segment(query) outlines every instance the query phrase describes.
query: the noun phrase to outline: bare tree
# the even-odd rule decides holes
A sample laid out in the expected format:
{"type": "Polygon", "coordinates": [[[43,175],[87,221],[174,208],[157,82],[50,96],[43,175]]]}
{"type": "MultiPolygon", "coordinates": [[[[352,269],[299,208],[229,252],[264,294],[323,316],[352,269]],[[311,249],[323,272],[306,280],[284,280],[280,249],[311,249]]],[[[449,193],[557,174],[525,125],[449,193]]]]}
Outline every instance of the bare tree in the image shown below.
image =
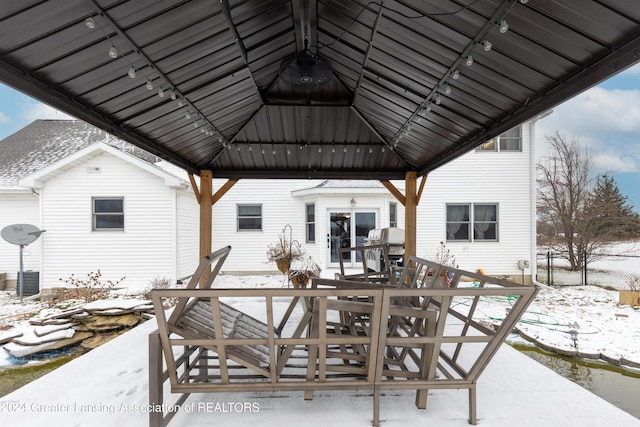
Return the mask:
{"type": "Polygon", "coordinates": [[[627,198],[621,194],[613,178],[607,174],[598,177],[594,174],[592,158],[588,151],[581,148],[577,140],[569,140],[557,133],[552,136],[545,136],[551,148],[550,154],[537,165],[538,177],[537,182],[538,186],[537,203],[539,231],[547,238],[541,243],[548,245],[550,249],[561,254],[569,261],[571,270],[581,270],[585,253],[587,261],[598,259],[603,255],[601,249],[613,240],[636,237],[640,229],[640,220],[638,216],[627,203],[627,198]]]}
{"type": "Polygon", "coordinates": [[[589,211],[590,191],[594,183],[592,158],[587,151],[581,149],[577,140],[568,140],[557,132],[555,135],[545,137],[551,149],[551,153],[537,165],[538,175],[538,201],[537,206],[540,219],[549,225],[553,231],[554,237],[547,242],[552,250],[565,254],[570,264],[571,270],[579,270],[582,266],[582,258],[580,254],[593,252],[597,247],[599,243],[593,239],[587,216],[589,211]]]}

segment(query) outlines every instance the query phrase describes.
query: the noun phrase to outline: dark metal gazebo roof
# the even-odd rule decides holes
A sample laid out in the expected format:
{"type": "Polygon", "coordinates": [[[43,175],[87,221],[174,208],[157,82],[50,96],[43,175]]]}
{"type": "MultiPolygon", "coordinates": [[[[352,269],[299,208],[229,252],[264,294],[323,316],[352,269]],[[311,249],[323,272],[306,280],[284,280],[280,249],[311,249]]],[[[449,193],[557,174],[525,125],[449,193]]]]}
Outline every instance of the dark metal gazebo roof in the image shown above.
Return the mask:
{"type": "Polygon", "coordinates": [[[497,135],[537,115],[640,60],[640,8],[635,0],[274,0],[23,0],[0,2],[0,80],[20,90],[192,171],[211,169],[216,177],[294,177],[403,179],[407,170],[424,174],[497,135]]]}

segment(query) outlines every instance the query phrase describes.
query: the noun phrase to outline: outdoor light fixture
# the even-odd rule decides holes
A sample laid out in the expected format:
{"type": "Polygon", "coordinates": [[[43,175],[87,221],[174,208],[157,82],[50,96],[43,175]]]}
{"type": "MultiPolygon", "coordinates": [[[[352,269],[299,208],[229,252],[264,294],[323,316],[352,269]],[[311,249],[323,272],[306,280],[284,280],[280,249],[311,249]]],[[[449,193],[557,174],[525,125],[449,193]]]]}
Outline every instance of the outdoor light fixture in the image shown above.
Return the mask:
{"type": "Polygon", "coordinates": [[[184,107],[185,104],[183,99],[181,98],[179,98],[177,102],[178,106],[180,107],[184,107]]]}
{"type": "Polygon", "coordinates": [[[445,94],[447,95],[451,94],[451,88],[448,83],[446,84],[445,85],[445,94]]]}
{"type": "Polygon", "coordinates": [[[96,25],[95,22],[92,17],[89,17],[85,19],[85,25],[90,29],[94,29],[96,25]]]}
{"type": "Polygon", "coordinates": [[[175,91],[176,90],[171,89],[170,94],[170,95],[171,100],[175,100],[177,99],[177,95],[175,91]]]}
{"type": "Polygon", "coordinates": [[[500,33],[505,33],[508,31],[509,27],[505,19],[503,19],[500,21],[500,25],[499,29],[500,33]]]}
{"type": "Polygon", "coordinates": [[[132,65],[131,65],[128,72],[128,76],[133,79],[136,77],[136,70],[134,66],[132,65]]]}
{"type": "Polygon", "coordinates": [[[492,49],[492,43],[487,40],[484,40],[483,44],[484,46],[484,50],[488,52],[489,51],[492,49]]]}
{"type": "Polygon", "coordinates": [[[466,64],[467,66],[471,66],[472,65],[474,61],[472,55],[470,54],[468,54],[466,60],[466,64]]]}
{"type": "Polygon", "coordinates": [[[455,69],[452,74],[453,81],[454,80],[458,80],[459,78],[459,70],[457,69],[455,69]]]}
{"type": "Polygon", "coordinates": [[[440,105],[441,104],[441,100],[440,95],[439,93],[436,93],[435,97],[435,101],[436,105],[440,105]]]}
{"type": "Polygon", "coordinates": [[[149,90],[153,90],[153,83],[149,80],[146,81],[146,85],[145,87],[149,90]]]}
{"type": "Polygon", "coordinates": [[[158,96],[162,98],[164,97],[164,90],[161,85],[158,89],[158,96]]]}
{"type": "Polygon", "coordinates": [[[574,347],[578,348],[577,347],[578,332],[575,330],[573,329],[569,331],[570,336],[573,342],[574,347]]]}
{"type": "Polygon", "coordinates": [[[113,45],[112,45],[108,52],[109,56],[114,59],[116,59],[118,56],[117,50],[115,46],[113,45]]]}

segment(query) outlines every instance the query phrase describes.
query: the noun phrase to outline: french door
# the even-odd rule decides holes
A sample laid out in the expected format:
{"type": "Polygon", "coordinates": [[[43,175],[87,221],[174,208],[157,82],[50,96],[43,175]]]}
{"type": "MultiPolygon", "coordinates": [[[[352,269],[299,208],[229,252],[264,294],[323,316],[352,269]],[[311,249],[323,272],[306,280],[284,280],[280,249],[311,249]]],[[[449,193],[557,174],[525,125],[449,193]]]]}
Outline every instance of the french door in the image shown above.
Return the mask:
{"type": "MultiPolygon", "coordinates": [[[[364,245],[368,232],[372,229],[376,228],[377,220],[377,212],[370,210],[348,209],[341,210],[329,210],[328,218],[329,222],[328,248],[329,250],[329,265],[334,266],[339,265],[339,249],[344,248],[364,245]]],[[[352,252],[343,252],[343,264],[348,267],[354,266],[355,262],[361,262],[359,253],[356,253],[356,258],[354,261],[352,252]]]]}

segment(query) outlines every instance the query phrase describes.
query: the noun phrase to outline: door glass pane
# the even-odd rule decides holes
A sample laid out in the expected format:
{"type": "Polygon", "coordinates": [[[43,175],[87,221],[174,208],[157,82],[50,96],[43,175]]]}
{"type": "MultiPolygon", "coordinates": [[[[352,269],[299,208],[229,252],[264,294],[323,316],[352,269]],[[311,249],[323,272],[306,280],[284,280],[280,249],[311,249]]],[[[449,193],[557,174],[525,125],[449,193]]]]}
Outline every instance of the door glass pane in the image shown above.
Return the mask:
{"type": "MultiPolygon", "coordinates": [[[[351,216],[350,212],[330,212],[330,254],[331,262],[335,263],[339,262],[339,249],[352,246],[350,237],[351,233],[351,216]]],[[[343,255],[343,261],[350,262],[351,258],[350,252],[345,252],[343,255]]]]}
{"type": "MultiPolygon", "coordinates": [[[[356,241],[354,246],[364,246],[367,237],[370,230],[374,229],[376,225],[376,216],[374,212],[355,212],[355,237],[356,241]]],[[[356,262],[362,262],[360,252],[356,252],[356,262]]]]}

